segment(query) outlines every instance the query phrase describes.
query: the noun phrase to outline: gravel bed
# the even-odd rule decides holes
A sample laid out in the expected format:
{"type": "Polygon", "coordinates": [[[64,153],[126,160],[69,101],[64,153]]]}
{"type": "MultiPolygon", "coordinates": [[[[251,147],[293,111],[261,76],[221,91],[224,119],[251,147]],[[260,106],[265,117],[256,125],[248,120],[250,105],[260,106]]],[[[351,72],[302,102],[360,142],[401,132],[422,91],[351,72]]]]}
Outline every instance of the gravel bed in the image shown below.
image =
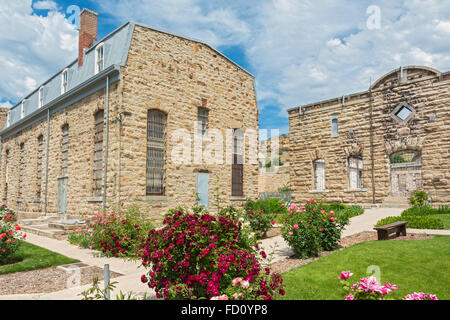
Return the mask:
{"type": "MultiPolygon", "coordinates": [[[[24,272],[18,272],[4,275],[0,275],[0,295],[29,294],[49,293],[66,289],[67,288],[74,287],[76,286],[70,283],[74,283],[70,281],[75,278],[75,272],[62,270],[56,267],[52,267],[50,268],[40,269],[24,272]]],[[[89,267],[81,268],[80,279],[80,286],[91,283],[96,276],[103,281],[104,269],[90,265],[89,267]]],[[[111,278],[115,278],[122,275],[111,271],[111,278]]]]}
{"type": "MultiPolygon", "coordinates": [[[[342,250],[351,246],[362,242],[371,241],[378,241],[377,232],[362,232],[357,234],[343,238],[342,238],[340,242],[341,248],[334,251],[329,252],[325,251],[320,253],[319,257],[315,257],[306,259],[302,259],[291,257],[275,263],[271,265],[271,270],[280,274],[291,270],[300,266],[305,265],[337,251],[342,250]]],[[[431,235],[411,234],[406,235],[408,236],[401,236],[390,240],[398,241],[396,240],[426,240],[435,237],[431,235]]]]}

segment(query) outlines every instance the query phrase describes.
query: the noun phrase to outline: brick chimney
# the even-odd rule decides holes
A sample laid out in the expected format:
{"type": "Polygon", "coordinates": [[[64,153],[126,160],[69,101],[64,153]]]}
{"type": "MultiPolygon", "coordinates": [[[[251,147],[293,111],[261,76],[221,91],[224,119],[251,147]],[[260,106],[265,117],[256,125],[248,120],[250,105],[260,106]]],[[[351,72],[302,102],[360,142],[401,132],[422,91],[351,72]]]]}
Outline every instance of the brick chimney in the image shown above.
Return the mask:
{"type": "Polygon", "coordinates": [[[84,49],[88,49],[91,43],[97,41],[98,25],[98,14],[92,11],[87,9],[83,9],[80,14],[79,25],[79,53],[78,66],[83,66],[83,57],[84,49]]]}

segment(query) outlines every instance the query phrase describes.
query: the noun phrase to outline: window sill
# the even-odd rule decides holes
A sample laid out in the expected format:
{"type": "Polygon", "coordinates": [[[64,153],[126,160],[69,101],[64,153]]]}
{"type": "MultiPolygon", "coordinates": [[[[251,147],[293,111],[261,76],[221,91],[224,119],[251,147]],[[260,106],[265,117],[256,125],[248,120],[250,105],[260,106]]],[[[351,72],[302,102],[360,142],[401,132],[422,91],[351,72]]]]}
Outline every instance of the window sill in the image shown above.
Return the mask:
{"type": "Polygon", "coordinates": [[[171,199],[170,197],[162,195],[155,195],[153,196],[147,195],[145,199],[147,200],[145,201],[170,201],[171,199]]]}
{"type": "Polygon", "coordinates": [[[92,198],[87,198],[87,202],[90,203],[98,203],[103,202],[103,197],[90,197],[92,198]]]}
{"type": "Polygon", "coordinates": [[[366,188],[359,188],[357,189],[347,189],[349,190],[345,189],[344,192],[347,193],[366,192],[369,190],[366,188]]]}
{"type": "Polygon", "coordinates": [[[230,201],[246,201],[246,197],[242,196],[232,196],[230,199],[230,201]]]}
{"type": "Polygon", "coordinates": [[[331,191],[329,190],[309,190],[309,193],[312,194],[317,194],[328,193],[331,191]]]}

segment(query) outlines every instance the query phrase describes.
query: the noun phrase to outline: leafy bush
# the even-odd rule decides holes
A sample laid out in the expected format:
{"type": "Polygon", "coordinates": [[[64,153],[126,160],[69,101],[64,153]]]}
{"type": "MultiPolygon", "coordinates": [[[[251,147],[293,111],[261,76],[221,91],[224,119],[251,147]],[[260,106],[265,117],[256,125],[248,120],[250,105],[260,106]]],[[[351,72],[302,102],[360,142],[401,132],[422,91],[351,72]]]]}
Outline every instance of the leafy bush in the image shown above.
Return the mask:
{"type": "Polygon", "coordinates": [[[320,205],[323,210],[328,211],[334,211],[337,217],[351,218],[357,216],[364,214],[364,208],[360,206],[356,205],[348,206],[344,204],[337,202],[333,202],[335,203],[326,204],[322,204],[320,205]]]}
{"type": "MultiPolygon", "coordinates": [[[[151,230],[146,241],[142,262],[143,266],[150,269],[148,273],[141,277],[141,281],[156,291],[157,297],[167,299],[212,299],[216,300],[239,299],[272,299],[279,294],[284,294],[281,277],[276,274],[272,274],[268,268],[263,268],[257,257],[256,248],[244,247],[240,238],[241,223],[222,217],[216,218],[207,214],[198,214],[188,210],[180,211],[164,219],[164,227],[158,230],[151,230]]],[[[262,258],[266,256],[266,252],[260,252],[262,258]]]]}
{"type": "Polygon", "coordinates": [[[4,205],[0,206],[0,265],[3,265],[14,262],[16,252],[20,245],[20,240],[24,240],[26,238],[26,234],[24,234],[20,231],[21,227],[17,223],[17,218],[15,212],[4,205]]]}
{"type": "Polygon", "coordinates": [[[337,248],[340,240],[342,231],[349,222],[348,218],[344,216],[337,218],[334,212],[324,210],[321,205],[312,200],[308,200],[306,205],[297,210],[296,206],[291,206],[289,214],[285,216],[283,223],[282,232],[283,237],[299,258],[306,258],[318,255],[321,250],[331,251],[337,248]]]}
{"type": "Polygon", "coordinates": [[[412,207],[402,212],[401,216],[425,216],[443,214],[450,214],[450,208],[447,206],[441,206],[437,209],[430,206],[427,206],[423,207],[412,207]]]}
{"type": "Polygon", "coordinates": [[[267,233],[274,225],[276,220],[280,219],[289,212],[283,202],[277,199],[273,198],[274,199],[267,199],[255,201],[248,199],[244,205],[244,207],[246,214],[246,218],[249,222],[251,227],[257,234],[259,238],[265,237],[267,233]]]}
{"type": "Polygon", "coordinates": [[[439,230],[446,229],[442,221],[437,219],[425,216],[418,216],[410,215],[412,216],[389,217],[379,220],[376,225],[377,227],[389,224],[400,221],[408,221],[407,228],[420,229],[434,229],[439,230]]]}
{"type": "Polygon", "coordinates": [[[84,248],[88,248],[92,250],[98,250],[104,255],[109,257],[113,256],[118,257],[131,257],[138,258],[142,249],[143,244],[149,231],[153,228],[153,224],[145,219],[140,213],[138,207],[134,207],[124,213],[99,213],[92,217],[84,219],[86,226],[77,230],[77,232],[69,236],[69,242],[84,248]]]}
{"type": "Polygon", "coordinates": [[[413,207],[422,207],[426,206],[429,194],[422,189],[421,189],[419,190],[412,191],[408,199],[410,203],[413,207]]]}

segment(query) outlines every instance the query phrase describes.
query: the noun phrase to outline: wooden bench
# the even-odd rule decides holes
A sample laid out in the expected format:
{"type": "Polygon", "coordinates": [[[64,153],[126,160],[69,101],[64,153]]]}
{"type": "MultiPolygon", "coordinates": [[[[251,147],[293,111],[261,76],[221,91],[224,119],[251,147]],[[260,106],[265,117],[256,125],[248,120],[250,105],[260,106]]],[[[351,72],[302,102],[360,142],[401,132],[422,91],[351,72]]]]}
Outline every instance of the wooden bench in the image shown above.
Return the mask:
{"type": "Polygon", "coordinates": [[[406,226],[408,222],[406,221],[401,221],[393,223],[384,226],[376,227],[373,229],[377,230],[378,236],[378,240],[387,240],[389,239],[389,235],[395,232],[397,237],[401,235],[406,237],[406,226]]]}

